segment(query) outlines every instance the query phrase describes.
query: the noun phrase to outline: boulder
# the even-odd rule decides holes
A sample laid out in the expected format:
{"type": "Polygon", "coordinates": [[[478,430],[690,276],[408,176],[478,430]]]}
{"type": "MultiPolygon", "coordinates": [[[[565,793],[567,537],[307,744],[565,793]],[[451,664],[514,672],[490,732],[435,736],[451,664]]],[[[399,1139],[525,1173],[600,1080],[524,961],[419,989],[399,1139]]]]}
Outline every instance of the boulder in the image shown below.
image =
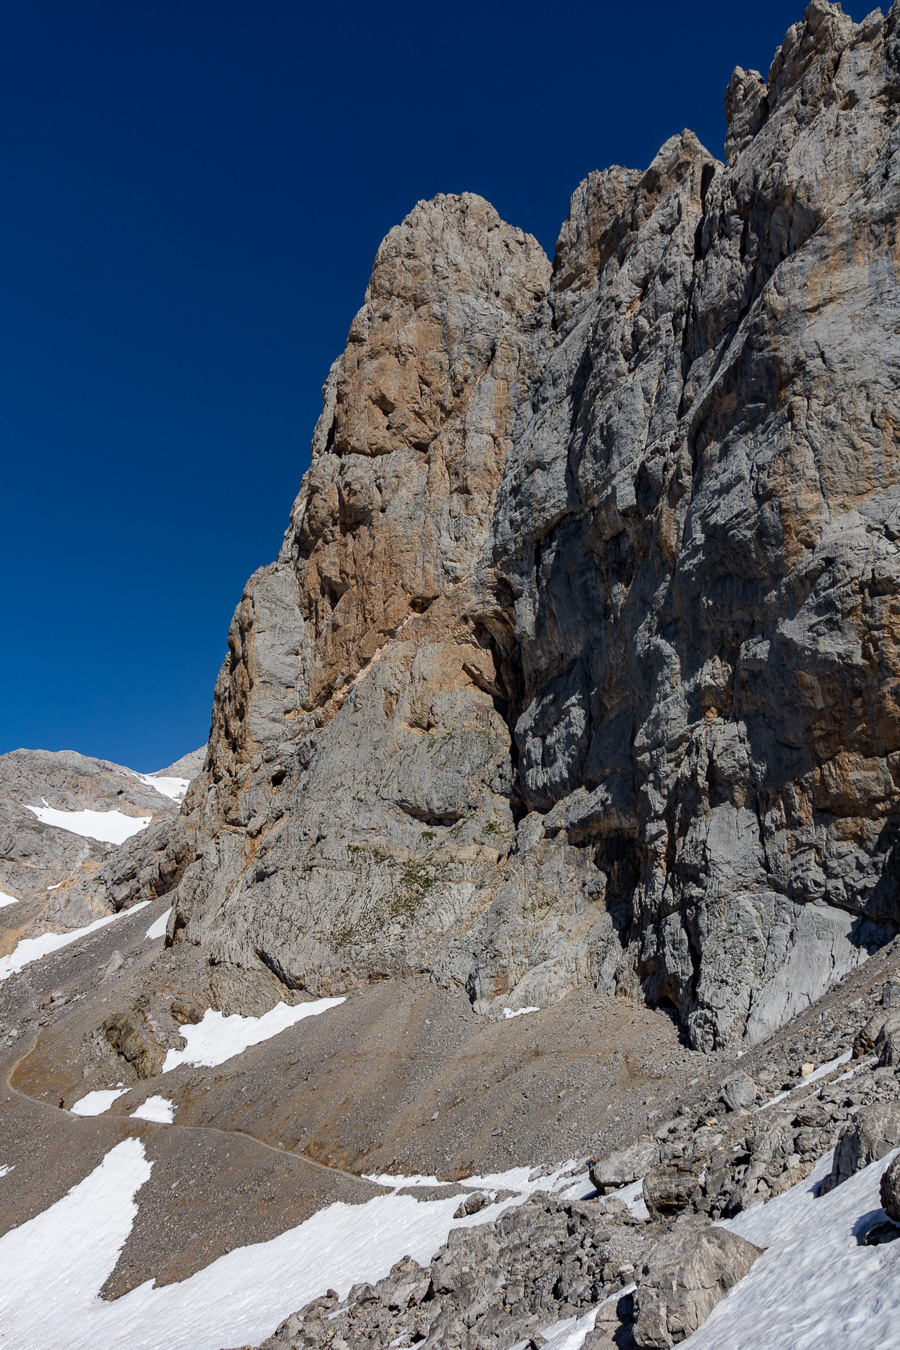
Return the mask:
{"type": "Polygon", "coordinates": [[[889,1219],[900,1224],[900,1156],[898,1156],[883,1173],[880,1185],[880,1197],[882,1206],[889,1219]]]}
{"type": "Polygon", "coordinates": [[[120,950],[115,950],[98,973],[98,981],[103,982],[113,977],[122,968],[125,963],[125,958],[120,950]]]}
{"type": "Polygon", "coordinates": [[[900,1101],[884,1101],[861,1108],[856,1117],[842,1131],[835,1150],[831,1171],[822,1183],[821,1192],[826,1193],[871,1163],[883,1157],[894,1148],[900,1145],[900,1101]]]}
{"type": "Polygon", "coordinates": [[[896,978],[890,978],[883,986],[881,998],[882,1007],[887,1010],[900,1010],[900,979],[896,978]]]}
{"type": "Polygon", "coordinates": [[[865,1234],[860,1245],[872,1246],[883,1245],[900,1239],[900,1226],[890,1221],[884,1221],[873,1225],[865,1234]]]}
{"type": "Polygon", "coordinates": [[[894,1011],[887,1016],[876,1038],[874,1047],[879,1059],[879,1065],[883,1067],[895,1067],[900,1066],[900,1011],[894,1011]]]}
{"type": "Polygon", "coordinates": [[[617,1151],[603,1159],[590,1162],[589,1173],[592,1183],[600,1193],[633,1183],[642,1177],[660,1162],[659,1146],[653,1141],[639,1141],[638,1143],[617,1151]]]}
{"type": "Polygon", "coordinates": [[[685,1225],[664,1236],[651,1250],[644,1262],[634,1296],[635,1320],[633,1334],[636,1345],[643,1350],[665,1350],[690,1336],[706,1319],[714,1307],[731,1288],[748,1273],[762,1249],[726,1229],[710,1226],[698,1231],[694,1225],[685,1225]]]}
{"type": "Polygon", "coordinates": [[[179,1025],[190,1024],[196,1024],[203,1020],[206,1008],[195,999],[188,996],[178,996],[171,1001],[170,1010],[173,1018],[179,1025]]]}
{"type": "MultiPolygon", "coordinates": [[[[635,1344],[632,1333],[633,1315],[633,1295],[628,1293],[617,1297],[613,1296],[607,1299],[598,1307],[593,1328],[588,1334],[583,1343],[583,1350],[632,1350],[635,1344]]],[[[539,1343],[533,1340],[528,1343],[532,1346],[539,1343]]]]}
{"type": "Polygon", "coordinates": [[[756,1101],[756,1085],[753,1079],[745,1072],[739,1071],[725,1080],[721,1089],[721,1097],[729,1111],[733,1111],[750,1108],[756,1101]]]}
{"type": "Polygon", "coordinates": [[[675,1216],[688,1207],[700,1196],[699,1168],[679,1160],[652,1168],[645,1174],[642,1187],[644,1201],[652,1219],[675,1216]]]}
{"type": "Polygon", "coordinates": [[[454,1218],[458,1219],[471,1216],[479,1212],[491,1203],[490,1197],[483,1192],[477,1191],[469,1194],[463,1199],[454,1214],[454,1218]]]}
{"type": "Polygon", "coordinates": [[[853,1043],[853,1060],[866,1057],[873,1052],[876,1040],[886,1021],[886,1016],[884,1012],[875,1012],[857,1033],[853,1043]]]}

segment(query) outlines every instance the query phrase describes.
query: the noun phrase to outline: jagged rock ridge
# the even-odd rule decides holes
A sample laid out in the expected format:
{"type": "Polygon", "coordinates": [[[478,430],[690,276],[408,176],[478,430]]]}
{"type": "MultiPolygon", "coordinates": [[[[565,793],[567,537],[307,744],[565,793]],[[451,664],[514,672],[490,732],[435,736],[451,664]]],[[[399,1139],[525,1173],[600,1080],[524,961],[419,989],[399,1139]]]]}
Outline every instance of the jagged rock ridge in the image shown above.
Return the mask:
{"type": "Polygon", "coordinates": [[[477,1009],[546,1002],[582,980],[673,1007],[698,1047],[763,1038],[898,930],[900,499],[897,241],[900,6],[855,24],[835,5],[816,0],[784,39],[767,77],[737,69],[727,89],[727,164],[716,161],[688,131],[666,143],[646,173],[616,168],[592,174],[576,189],[552,269],[538,245],[471,194],[420,203],[380,247],[363,307],[327,383],[312,456],[278,561],[251,577],[235,616],[215,697],[210,752],[167,849],[135,862],[124,849],[106,870],[111,893],[143,894],[173,892],[169,941],[201,943],[212,962],[272,969],[286,984],[324,993],[410,969],[466,985],[477,1009]]]}

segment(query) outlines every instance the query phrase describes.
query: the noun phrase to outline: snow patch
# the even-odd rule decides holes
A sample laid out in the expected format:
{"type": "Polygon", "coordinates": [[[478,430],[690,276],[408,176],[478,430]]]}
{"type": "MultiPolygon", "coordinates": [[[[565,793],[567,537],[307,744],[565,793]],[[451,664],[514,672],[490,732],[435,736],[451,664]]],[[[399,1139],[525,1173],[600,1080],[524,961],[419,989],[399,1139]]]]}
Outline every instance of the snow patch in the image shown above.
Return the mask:
{"type": "Polygon", "coordinates": [[[184,1049],[168,1051],[161,1072],[166,1073],[184,1064],[211,1067],[218,1066],[252,1046],[268,1039],[307,1017],[318,1015],[344,1002],[345,996],[321,999],[293,1006],[280,1002],[261,1017],[244,1017],[238,1014],[227,1016],[217,1011],[207,1009],[201,1022],[193,1025],[187,1024],[180,1029],[187,1044],[184,1049]]]}
{"type": "Polygon", "coordinates": [[[477,1215],[454,1221],[459,1195],[427,1202],[396,1194],[378,1196],[362,1205],[335,1203],[273,1240],[235,1249],[187,1279],[158,1288],[149,1280],[112,1302],[97,1297],[127,1238],[138,1210],[133,1198],[152,1170],[139,1139],[129,1139],[115,1146],[95,1170],[52,1207],[0,1238],[0,1316],[5,1350],[135,1350],[220,1350],[221,1345],[256,1344],[270,1335],[282,1319],[331,1287],[343,1298],[355,1282],[381,1280],[404,1255],[426,1266],[454,1228],[488,1223],[527,1196],[487,1207],[477,1215]]]}
{"type": "Polygon", "coordinates": [[[808,1086],[824,1077],[835,1069],[849,1062],[852,1057],[852,1051],[849,1050],[836,1058],[820,1066],[799,1082],[794,1087],[781,1092],[758,1108],[759,1112],[778,1104],[793,1093],[808,1086]]]}
{"type": "Polygon", "coordinates": [[[104,1113],[118,1097],[123,1096],[127,1089],[121,1089],[95,1090],[90,1092],[76,1102],[70,1109],[72,1113],[81,1116],[94,1116],[104,1113]]]}
{"type": "Polygon", "coordinates": [[[536,1006],[528,1006],[514,1011],[508,1007],[504,1008],[504,1019],[510,1019],[539,1011],[541,1009],[536,1006]]]}
{"type": "Polygon", "coordinates": [[[852,1050],[848,1050],[832,1060],[821,1065],[811,1073],[801,1082],[800,1086],[808,1085],[817,1081],[824,1077],[838,1067],[850,1062],[852,1058],[852,1050]]]}
{"type": "Polygon", "coordinates": [[[9,1174],[14,1169],[15,1165],[0,1165],[0,1178],[1,1178],[9,1174]]]}
{"type": "MultiPolygon", "coordinates": [[[[87,1350],[91,1344],[112,1350],[113,1345],[127,1346],[126,1337],[108,1338],[104,1328],[112,1326],[107,1312],[122,1303],[105,1304],[98,1296],[100,1287],[114,1266],[130,1232],[138,1210],[133,1195],[149,1178],[151,1169],[139,1140],[129,1139],[117,1144],[89,1176],[72,1188],[67,1195],[39,1215],[0,1237],[0,1268],[4,1273],[0,1292],[0,1323],[8,1350],[63,1350],[67,1344],[74,1350],[87,1350]]],[[[131,1325],[132,1344],[143,1344],[139,1324],[131,1325]]]]}
{"type": "Polygon", "coordinates": [[[500,1173],[476,1175],[460,1179],[458,1184],[463,1187],[474,1189],[490,1189],[494,1190],[505,1189],[525,1193],[535,1189],[552,1190],[552,1180],[558,1176],[566,1165],[564,1164],[548,1177],[537,1176],[532,1181],[532,1175],[537,1169],[530,1166],[516,1167],[500,1173]]]}
{"type": "Polygon", "coordinates": [[[159,1095],[154,1095],[148,1098],[131,1113],[131,1118],[140,1119],[156,1123],[171,1124],[174,1119],[175,1110],[173,1102],[159,1095]]]}
{"type": "Polygon", "coordinates": [[[832,1154],[820,1160],[810,1177],[764,1205],[755,1206],[722,1225],[766,1249],[747,1275],[713,1311],[704,1325],[683,1344],[694,1350],[822,1350],[823,1346],[852,1350],[885,1350],[896,1343],[896,1330],[900,1322],[900,1243],[868,1247],[858,1245],[857,1233],[884,1218],[878,1193],[881,1175],[896,1155],[897,1149],[819,1198],[814,1193],[818,1183],[830,1170],[832,1154]]]}
{"type": "Polygon", "coordinates": [[[540,1167],[516,1167],[500,1173],[470,1176],[453,1181],[423,1174],[410,1175],[389,1173],[375,1174],[364,1174],[364,1179],[394,1191],[409,1188],[451,1186],[473,1190],[483,1190],[494,1194],[499,1191],[506,1190],[514,1192],[523,1199],[537,1190],[558,1192],[567,1188],[572,1170],[577,1165],[572,1159],[550,1170],[540,1167]]]}
{"type": "Polygon", "coordinates": [[[136,774],[135,776],[144,784],[151,787],[168,798],[180,804],[185,796],[190,780],[177,777],[146,775],[136,774]]]}
{"type": "Polygon", "coordinates": [[[112,915],[105,916],[82,928],[62,933],[46,933],[34,938],[27,938],[20,941],[15,949],[10,955],[0,958],[0,981],[20,972],[24,967],[51,954],[77,940],[98,930],[115,921],[133,914],[149,905],[151,901],[142,901],[128,909],[112,915]]]}
{"type": "Polygon", "coordinates": [[[385,1173],[383,1174],[363,1174],[363,1178],[385,1188],[395,1190],[419,1187],[437,1187],[456,1183],[449,1183],[441,1180],[436,1177],[421,1174],[406,1175],[385,1173]]]}
{"type": "Polygon", "coordinates": [[[169,918],[171,913],[171,908],[156,919],[146,933],[146,938],[151,940],[165,936],[169,918]]]}
{"type": "MultiPolygon", "coordinates": [[[[599,1306],[581,1317],[572,1317],[556,1323],[542,1330],[541,1335],[546,1339],[543,1350],[582,1350],[587,1335],[593,1330],[599,1306]]],[[[519,1343],[524,1347],[530,1345],[530,1341],[519,1343]]],[[[622,1295],[618,1293],[614,1296],[618,1298],[622,1295]]]]}
{"type": "Polygon", "coordinates": [[[606,1194],[615,1196],[624,1202],[634,1218],[644,1221],[649,1219],[649,1212],[643,1199],[642,1189],[643,1185],[643,1177],[633,1183],[606,1194]]]}
{"type": "Polygon", "coordinates": [[[41,807],[25,806],[25,808],[35,814],[43,823],[63,829],[81,836],[112,844],[119,845],[151,824],[152,816],[136,817],[113,810],[102,812],[88,810],[69,812],[49,807],[45,804],[41,807]]]}
{"type": "Polygon", "coordinates": [[[20,903],[17,898],[2,892],[0,892],[0,908],[13,904],[20,903]]]}
{"type": "Polygon", "coordinates": [[[878,1058],[874,1055],[870,1055],[856,1063],[851,1069],[837,1077],[834,1081],[837,1083],[846,1081],[852,1078],[861,1068],[870,1068],[878,1063],[878,1058]]]}

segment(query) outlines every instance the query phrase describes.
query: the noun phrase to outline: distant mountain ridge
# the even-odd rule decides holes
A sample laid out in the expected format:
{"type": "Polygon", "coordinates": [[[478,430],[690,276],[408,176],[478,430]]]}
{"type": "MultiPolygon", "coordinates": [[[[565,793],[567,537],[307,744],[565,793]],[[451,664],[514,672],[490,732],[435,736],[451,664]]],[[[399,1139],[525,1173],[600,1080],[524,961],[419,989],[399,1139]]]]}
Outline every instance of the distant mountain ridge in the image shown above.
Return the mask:
{"type": "Polygon", "coordinates": [[[17,936],[32,923],[62,918],[62,927],[71,927],[107,912],[103,897],[95,901],[79,889],[84,883],[89,889],[116,843],[151,826],[170,821],[179,813],[179,797],[202,766],[205,750],[195,751],[154,775],[140,775],[131,769],[72,751],[53,752],[21,749],[0,756],[0,893],[6,896],[0,926],[17,936]],[[167,781],[159,787],[153,786],[153,777],[167,781]]]}

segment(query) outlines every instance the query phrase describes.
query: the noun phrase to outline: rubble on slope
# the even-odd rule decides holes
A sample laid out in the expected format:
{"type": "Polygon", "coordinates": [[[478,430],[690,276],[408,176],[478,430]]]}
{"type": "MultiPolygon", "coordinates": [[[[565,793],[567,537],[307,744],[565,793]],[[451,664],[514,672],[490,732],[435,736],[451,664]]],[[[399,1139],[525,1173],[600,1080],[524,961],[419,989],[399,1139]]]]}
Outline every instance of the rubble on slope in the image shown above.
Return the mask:
{"type": "MultiPolygon", "coordinates": [[[[591,1164],[591,1175],[612,1188],[604,1195],[585,1186],[578,1197],[539,1192],[488,1226],[456,1229],[426,1269],[404,1259],[378,1285],[358,1284],[341,1300],[332,1290],[286,1320],[260,1350],[360,1350],[364,1345],[422,1346],[424,1350],[537,1350],[545,1341],[541,1329],[600,1310],[592,1329],[585,1328],[584,1350],[652,1350],[677,1344],[700,1325],[718,1301],[751,1267],[760,1250],[714,1223],[781,1195],[809,1175],[816,1163],[836,1145],[835,1170],[820,1186],[823,1194],[860,1168],[900,1144],[900,1078],[894,1066],[869,1053],[864,1029],[889,1017],[895,988],[894,979],[799,1038],[774,1039],[756,1074],[731,1070],[713,1093],[662,1124],[654,1136],[591,1164]],[[621,1197],[637,1163],[651,1164],[641,1179],[648,1218],[639,1218],[621,1197]],[[815,1045],[818,1061],[799,1059],[815,1045]]],[[[897,1163],[885,1175],[882,1199],[899,1213],[897,1163]]],[[[869,1225],[876,1241],[887,1241],[895,1228],[883,1223],[874,1214],[869,1225]]]]}

